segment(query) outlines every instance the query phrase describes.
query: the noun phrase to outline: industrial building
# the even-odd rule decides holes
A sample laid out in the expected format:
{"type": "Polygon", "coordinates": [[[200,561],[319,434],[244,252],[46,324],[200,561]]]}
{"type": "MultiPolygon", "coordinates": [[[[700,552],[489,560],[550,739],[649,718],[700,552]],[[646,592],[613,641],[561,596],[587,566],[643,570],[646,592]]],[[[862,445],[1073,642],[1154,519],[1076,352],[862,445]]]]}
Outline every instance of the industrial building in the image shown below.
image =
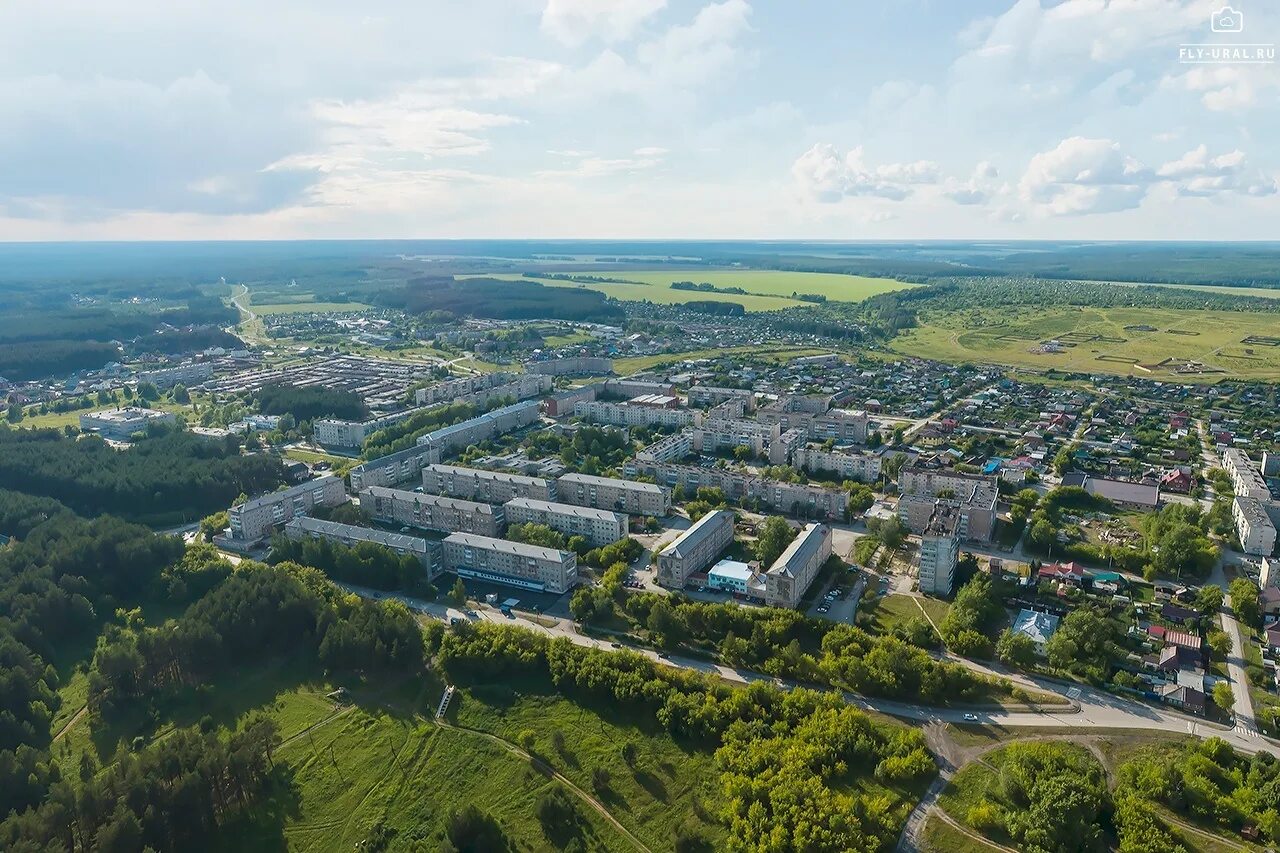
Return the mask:
{"type": "Polygon", "coordinates": [[[618,541],[627,535],[627,516],[622,514],[602,509],[521,497],[508,500],[504,505],[505,519],[508,525],[532,523],[544,525],[569,536],[581,535],[593,546],[603,546],[618,541]]]}
{"type": "Polygon", "coordinates": [[[573,552],[559,550],[467,533],[455,533],[443,539],[443,558],[445,566],[460,576],[515,586],[525,589],[555,593],[565,593],[578,583],[577,558],[573,552]]]}
{"type": "Polygon", "coordinates": [[[714,510],[704,515],[674,541],[659,552],[657,583],[670,588],[679,589],[685,586],[691,574],[702,571],[713,563],[733,541],[734,531],[734,513],[727,510],[714,510]]]}
{"type": "Polygon", "coordinates": [[[153,423],[169,425],[176,423],[176,416],[170,412],[129,406],[79,415],[79,423],[81,431],[95,433],[106,439],[117,441],[128,441],[135,433],[145,432],[149,424],[153,423]]]}
{"type": "Polygon", "coordinates": [[[427,493],[495,504],[503,504],[515,498],[529,498],[546,501],[555,500],[555,481],[510,473],[484,470],[444,464],[432,464],[422,470],[422,488],[427,493]]]}
{"type": "Polygon", "coordinates": [[[556,493],[560,502],[634,515],[661,517],[669,515],[671,507],[671,495],[669,490],[655,484],[573,473],[561,475],[556,484],[556,493]]]}
{"type": "Polygon", "coordinates": [[[446,533],[466,532],[484,536],[499,536],[504,528],[504,515],[501,507],[436,495],[430,495],[382,487],[369,487],[360,492],[360,505],[377,521],[446,533]]]}

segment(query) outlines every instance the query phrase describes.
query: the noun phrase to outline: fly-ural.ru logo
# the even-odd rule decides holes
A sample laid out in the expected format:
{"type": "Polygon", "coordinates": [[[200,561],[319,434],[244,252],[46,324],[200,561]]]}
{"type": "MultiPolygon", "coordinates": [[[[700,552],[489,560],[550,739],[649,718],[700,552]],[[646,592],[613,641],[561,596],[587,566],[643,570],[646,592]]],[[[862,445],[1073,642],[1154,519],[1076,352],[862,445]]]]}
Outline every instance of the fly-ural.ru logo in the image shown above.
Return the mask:
{"type": "Polygon", "coordinates": [[[1243,11],[1230,5],[1225,5],[1210,15],[1209,28],[1220,39],[1209,43],[1186,43],[1179,45],[1179,62],[1185,64],[1274,64],[1276,57],[1275,43],[1244,42],[1243,37],[1245,30],[1245,15],[1243,11]]]}

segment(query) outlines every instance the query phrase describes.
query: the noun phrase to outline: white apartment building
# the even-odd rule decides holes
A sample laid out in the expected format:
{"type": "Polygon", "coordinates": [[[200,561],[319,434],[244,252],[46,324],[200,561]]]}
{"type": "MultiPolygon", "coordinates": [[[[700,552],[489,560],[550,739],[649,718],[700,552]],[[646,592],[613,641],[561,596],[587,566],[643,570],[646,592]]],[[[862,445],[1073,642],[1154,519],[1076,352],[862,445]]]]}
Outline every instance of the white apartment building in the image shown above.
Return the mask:
{"type": "Polygon", "coordinates": [[[574,415],[592,422],[620,426],[660,426],[672,428],[682,428],[694,425],[701,422],[699,413],[684,409],[635,405],[598,400],[576,402],[573,411],[574,415]]]}
{"type": "Polygon", "coordinates": [[[313,423],[313,437],[316,442],[327,447],[350,448],[361,448],[368,437],[378,431],[408,419],[425,410],[424,406],[361,421],[352,421],[332,418],[316,419],[313,423]]]}
{"type": "Polygon", "coordinates": [[[761,507],[771,509],[781,513],[810,518],[843,519],[847,514],[849,494],[842,489],[830,489],[817,486],[781,482],[725,469],[678,464],[645,462],[638,457],[624,469],[629,473],[637,472],[652,476],[661,484],[670,487],[679,486],[690,496],[700,488],[720,488],[732,500],[742,502],[758,502],[761,507]]]}
{"type": "Polygon", "coordinates": [[[223,539],[234,547],[243,547],[261,540],[277,526],[285,524],[297,517],[308,515],[315,506],[336,506],[348,500],[342,479],[331,474],[319,477],[291,488],[266,494],[232,507],[229,511],[229,536],[223,539]]]}
{"type": "Polygon", "coordinates": [[[904,467],[899,476],[900,497],[898,507],[899,518],[910,531],[921,534],[932,517],[939,499],[959,510],[958,535],[962,540],[985,542],[991,541],[994,534],[998,496],[998,477],[966,474],[941,470],[904,467]]]}
{"type": "Polygon", "coordinates": [[[693,440],[691,432],[687,430],[682,431],[665,437],[637,452],[635,458],[640,461],[658,463],[682,460],[693,453],[693,440]]]}
{"type": "Polygon", "coordinates": [[[454,533],[443,540],[443,558],[445,566],[461,576],[519,587],[525,589],[555,593],[565,593],[578,583],[577,556],[571,552],[465,533],[454,533]]]}
{"type": "Polygon", "coordinates": [[[441,428],[418,438],[416,442],[419,446],[437,448],[443,453],[460,450],[489,438],[532,424],[540,418],[540,407],[538,401],[528,400],[494,410],[451,426],[441,428]]]}
{"type": "Polygon", "coordinates": [[[516,474],[433,463],[422,470],[422,485],[425,492],[435,494],[494,504],[502,504],[515,498],[530,498],[547,501],[555,499],[554,481],[516,474]]]}
{"type": "Polygon", "coordinates": [[[419,480],[421,470],[428,465],[439,462],[442,454],[440,449],[435,447],[413,446],[361,464],[351,469],[349,475],[352,490],[358,493],[365,488],[376,486],[381,487],[391,487],[402,483],[419,480]]]}
{"type": "Polygon", "coordinates": [[[754,411],[756,407],[755,395],[753,390],[702,385],[695,385],[689,388],[687,395],[689,404],[704,407],[714,406],[729,400],[735,400],[741,402],[747,411],[754,411]]]}
{"type": "Polygon", "coordinates": [[[919,554],[918,586],[920,592],[933,595],[950,595],[954,588],[955,572],[959,555],[959,509],[939,501],[932,517],[922,533],[919,554]]]}
{"type": "Polygon", "coordinates": [[[627,536],[628,519],[626,515],[606,510],[521,497],[508,500],[504,505],[505,519],[508,525],[533,523],[547,526],[570,537],[580,534],[594,546],[605,546],[627,536]]]}
{"type": "Polygon", "coordinates": [[[1233,502],[1233,517],[1242,550],[1247,554],[1259,556],[1269,556],[1274,552],[1276,543],[1276,529],[1264,503],[1254,498],[1237,495],[1233,502]]]}
{"type": "Polygon", "coordinates": [[[809,440],[818,441],[834,440],[840,442],[866,443],[869,420],[866,412],[835,409],[820,414],[806,411],[786,411],[779,408],[763,409],[758,415],[759,421],[779,424],[784,431],[797,428],[804,429],[809,440]]]}
{"type": "Polygon", "coordinates": [[[189,387],[202,384],[213,377],[213,364],[209,362],[190,362],[176,366],[152,370],[141,371],[136,374],[135,378],[138,383],[150,383],[159,389],[164,390],[178,384],[182,384],[189,387]]]}
{"type": "Polygon", "coordinates": [[[497,397],[511,396],[521,400],[552,390],[552,382],[549,376],[534,374],[514,374],[503,372],[497,372],[490,374],[481,374],[438,382],[415,391],[415,403],[419,406],[432,406],[459,401],[482,405],[497,397]]]}
{"type": "Polygon", "coordinates": [[[1234,491],[1237,496],[1265,502],[1271,500],[1271,494],[1259,468],[1254,466],[1247,454],[1237,448],[1228,448],[1222,453],[1223,468],[1232,476],[1234,491]]]}
{"type": "Polygon", "coordinates": [[[768,606],[790,608],[796,607],[832,553],[832,529],[825,524],[811,523],[806,526],[789,545],[765,574],[765,601],[768,606]]]}
{"type": "Polygon", "coordinates": [[[669,515],[671,507],[671,491],[655,484],[581,474],[571,473],[560,476],[556,484],[556,492],[559,501],[575,505],[609,510],[625,514],[661,517],[669,515]]]}
{"type": "Polygon", "coordinates": [[[763,455],[766,450],[781,435],[781,427],[777,424],[768,424],[752,420],[708,418],[702,418],[702,426],[692,429],[693,447],[696,452],[711,453],[746,445],[757,456],[763,455]]]}
{"type": "Polygon", "coordinates": [[[381,487],[368,487],[360,493],[360,506],[378,521],[446,533],[465,532],[485,536],[499,536],[504,528],[504,516],[502,508],[483,503],[381,487]]]}
{"type": "Polygon", "coordinates": [[[658,584],[674,589],[684,588],[691,574],[702,571],[713,564],[723,551],[732,543],[734,534],[734,513],[727,510],[715,510],[705,514],[674,541],[663,549],[658,556],[658,584]]]}
{"type": "Polygon", "coordinates": [[[796,457],[805,447],[807,440],[806,432],[798,428],[794,428],[780,434],[778,439],[770,443],[768,450],[769,462],[774,465],[788,465],[793,464],[796,457]]]}
{"type": "Polygon", "coordinates": [[[285,527],[285,533],[290,539],[299,540],[306,538],[323,539],[351,547],[363,542],[370,542],[387,548],[399,554],[412,556],[420,562],[427,571],[427,579],[433,579],[442,571],[440,542],[407,535],[302,516],[292,519],[285,527]]]}
{"type": "Polygon", "coordinates": [[[878,454],[866,453],[838,453],[805,447],[795,451],[792,462],[796,467],[811,473],[829,473],[842,480],[854,480],[866,483],[875,482],[881,476],[882,458],[878,454]]]}

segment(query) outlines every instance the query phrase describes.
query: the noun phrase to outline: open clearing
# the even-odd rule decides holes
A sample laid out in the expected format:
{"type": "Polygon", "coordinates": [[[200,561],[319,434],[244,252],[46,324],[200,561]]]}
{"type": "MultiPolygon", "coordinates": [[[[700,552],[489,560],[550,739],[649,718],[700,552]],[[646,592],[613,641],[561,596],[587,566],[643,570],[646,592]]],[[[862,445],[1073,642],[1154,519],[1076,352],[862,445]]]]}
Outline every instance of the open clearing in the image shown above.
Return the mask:
{"type": "Polygon", "coordinates": [[[1280,378],[1280,347],[1242,341],[1250,336],[1273,336],[1280,325],[1280,316],[1262,313],[1136,308],[1057,307],[1053,308],[1013,307],[998,310],[978,308],[948,313],[930,312],[921,315],[921,327],[902,332],[891,345],[899,353],[951,362],[986,362],[1043,370],[1049,369],[1213,382],[1230,376],[1266,379],[1280,378]],[[1057,351],[1038,351],[1048,341],[1058,341],[1057,351]],[[1199,362],[1203,367],[1180,368],[1187,362],[1199,362]]]}
{"type": "Polygon", "coordinates": [[[747,311],[765,311],[808,306],[814,304],[789,298],[792,293],[823,295],[832,301],[857,302],[877,294],[915,286],[890,279],[823,273],[792,272],[769,270],[735,270],[674,269],[655,271],[611,270],[576,270],[571,274],[622,279],[632,283],[583,283],[547,278],[529,278],[516,273],[465,277],[488,277],[508,280],[527,279],[549,286],[589,288],[624,301],[648,301],[659,304],[679,304],[696,300],[716,300],[742,304],[747,311]],[[677,281],[692,281],[696,283],[709,283],[716,287],[738,287],[749,292],[745,295],[715,292],[671,289],[670,284],[677,281]]]}

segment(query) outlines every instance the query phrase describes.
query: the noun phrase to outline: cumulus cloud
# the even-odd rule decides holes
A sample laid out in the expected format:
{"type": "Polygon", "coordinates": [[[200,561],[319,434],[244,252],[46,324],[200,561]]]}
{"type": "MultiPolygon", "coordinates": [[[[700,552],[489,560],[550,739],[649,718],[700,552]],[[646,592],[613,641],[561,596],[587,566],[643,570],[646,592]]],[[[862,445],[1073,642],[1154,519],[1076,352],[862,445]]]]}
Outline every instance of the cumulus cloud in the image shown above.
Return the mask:
{"type": "Polygon", "coordinates": [[[977,205],[989,201],[996,189],[996,181],[999,176],[998,169],[990,161],[983,161],[977,164],[968,180],[961,181],[950,177],[944,184],[943,194],[957,204],[966,205],[977,205]]]}
{"type": "Polygon", "coordinates": [[[1244,152],[1237,150],[1216,156],[1210,156],[1207,147],[1202,144],[1176,160],[1163,164],[1157,171],[1158,177],[1173,182],[1179,194],[1187,196],[1208,197],[1224,192],[1236,192],[1253,196],[1273,195],[1278,191],[1276,179],[1248,167],[1244,152]]]}
{"type": "Polygon", "coordinates": [[[905,163],[890,163],[872,167],[865,164],[862,146],[855,147],[842,156],[834,145],[820,143],[814,145],[794,162],[791,171],[796,184],[806,196],[821,202],[830,203],[854,196],[870,196],[896,201],[903,200],[911,194],[915,185],[937,183],[940,172],[936,163],[924,160],[905,163]]]}
{"type": "Polygon", "coordinates": [[[577,45],[595,37],[611,43],[628,39],[642,23],[666,6],[666,0],[548,0],[541,17],[541,31],[566,44],[577,45]]]}
{"type": "Polygon", "coordinates": [[[554,178],[571,177],[593,178],[604,177],[619,174],[634,174],[660,166],[666,149],[656,148],[642,148],[636,150],[633,157],[606,158],[588,155],[580,156],[570,168],[543,170],[534,173],[538,177],[550,177],[554,178]]]}
{"type": "Polygon", "coordinates": [[[1168,76],[1161,81],[1164,88],[1198,94],[1204,107],[1214,112],[1237,112],[1256,106],[1262,93],[1267,89],[1280,86],[1280,78],[1272,65],[1247,66],[1243,65],[1204,65],[1193,67],[1181,74],[1168,76]]]}

